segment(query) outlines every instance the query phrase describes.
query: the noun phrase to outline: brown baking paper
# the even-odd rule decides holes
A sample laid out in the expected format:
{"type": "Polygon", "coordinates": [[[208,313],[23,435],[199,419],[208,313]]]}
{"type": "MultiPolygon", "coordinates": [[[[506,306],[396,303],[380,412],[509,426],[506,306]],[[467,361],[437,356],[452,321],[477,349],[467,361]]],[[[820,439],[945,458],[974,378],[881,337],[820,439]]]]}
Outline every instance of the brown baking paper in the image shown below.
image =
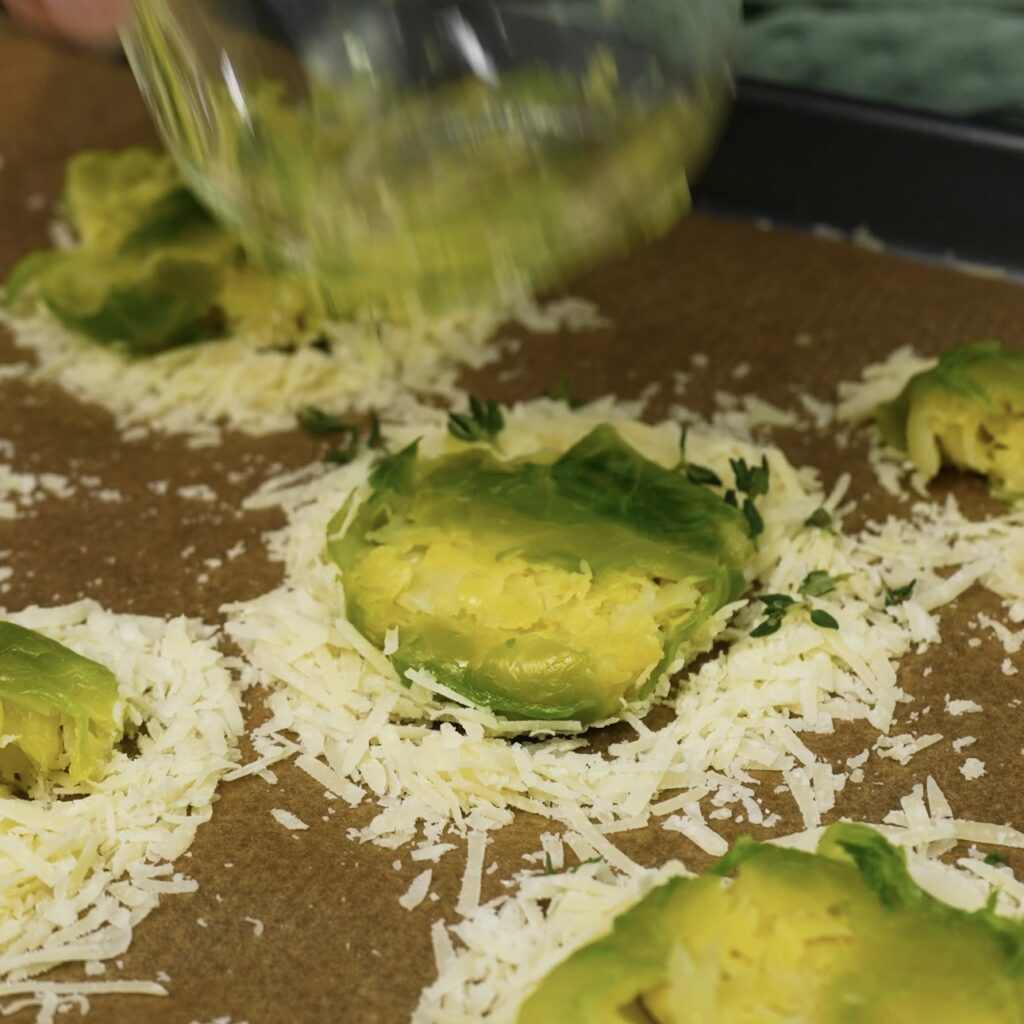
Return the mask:
{"type": "MultiPolygon", "coordinates": [[[[519,354],[466,379],[474,393],[504,401],[538,395],[565,375],[580,396],[637,395],[652,381],[670,382],[673,370],[694,370],[687,401],[709,413],[714,390],[751,391],[788,407],[799,390],[830,399],[837,383],[907,342],[927,353],[988,336],[1024,345],[1024,291],[1020,287],[820,239],[696,216],[655,246],[576,280],[569,292],[596,301],[615,326],[570,335],[527,338],[519,354]],[[707,370],[690,367],[695,351],[708,354],[707,370]],[[751,370],[743,380],[732,379],[731,369],[746,361],[751,370]],[[798,334],[814,339],[808,348],[794,343],[798,334]]],[[[153,979],[160,970],[170,976],[169,998],[96,997],[89,1020],[126,1024],[203,1022],[389,1024],[406,1021],[435,971],[428,929],[441,916],[450,920],[465,860],[460,849],[435,866],[433,888],[440,898],[407,913],[396,901],[421,868],[404,852],[350,842],[346,832],[373,816],[372,802],[329,815],[321,787],[285,763],[275,787],[253,777],[223,787],[212,819],[176,868],[199,880],[197,894],[172,897],[137,928],[133,948],[103,978],[153,979]],[[288,832],[268,814],[275,806],[292,811],[312,826],[305,832],[288,832]],[[246,916],[264,922],[260,938],[246,916]]],[[[0,382],[0,434],[16,444],[15,470],[95,475],[125,495],[121,503],[103,503],[84,490],[70,500],[44,500],[15,522],[0,522],[0,549],[8,549],[14,573],[6,607],[62,603],[89,595],[113,611],[196,616],[217,623],[222,602],[253,597],[275,586],[282,572],[264,556],[261,533],[284,522],[279,512],[239,512],[241,499],[271,473],[304,464],[319,455],[319,444],[297,432],[258,440],[229,436],[221,447],[193,450],[174,438],[124,443],[106,411],[82,405],[52,386],[0,382]],[[209,504],[178,498],[176,486],[207,482],[219,496],[209,504]],[[220,556],[242,539],[246,552],[200,581],[204,559],[220,556]],[[146,488],[156,478],[172,482],[165,498],[146,488]],[[233,486],[225,475],[241,467],[249,476],[233,486]]],[[[914,757],[907,767],[871,758],[863,784],[847,787],[834,814],[877,822],[912,786],[934,774],[959,816],[1024,826],[1021,713],[1012,703],[1024,685],[1000,672],[1004,651],[990,642],[971,650],[967,622],[981,609],[999,612],[996,599],[974,590],[943,615],[944,643],[901,667],[901,683],[916,699],[901,712],[903,725],[917,733],[942,732],[946,739],[914,757]],[[969,752],[988,767],[983,779],[965,782],[951,741],[969,731],[979,739],[969,752]],[[944,713],[944,695],[977,700],[985,709],[965,723],[944,713]]],[[[79,149],[153,141],[154,136],[126,66],[20,36],[0,23],[0,276],[24,253],[45,245],[65,159],[79,149]]],[[[843,453],[819,438],[782,433],[776,436],[794,462],[818,465],[827,485],[849,470],[861,517],[893,510],[864,464],[862,444],[843,453]]],[[[483,898],[495,896],[552,823],[520,814],[514,825],[491,836],[483,898]]],[[[681,836],[655,827],[614,837],[625,852],[648,865],[676,856],[701,869],[708,860],[681,836]]],[[[876,737],[868,727],[848,727],[829,737],[805,737],[809,745],[836,760],[858,753],[876,737]]],[[[953,490],[969,512],[993,507],[980,481],[948,476],[937,482],[936,497],[953,490]]],[[[775,832],[796,831],[801,823],[787,797],[775,797],[772,806],[789,811],[775,832]]],[[[0,362],[29,358],[0,336],[0,362]]],[[[260,697],[253,694],[250,718],[258,721],[260,697]]],[[[81,977],[65,969],[52,978],[81,977]]]]}

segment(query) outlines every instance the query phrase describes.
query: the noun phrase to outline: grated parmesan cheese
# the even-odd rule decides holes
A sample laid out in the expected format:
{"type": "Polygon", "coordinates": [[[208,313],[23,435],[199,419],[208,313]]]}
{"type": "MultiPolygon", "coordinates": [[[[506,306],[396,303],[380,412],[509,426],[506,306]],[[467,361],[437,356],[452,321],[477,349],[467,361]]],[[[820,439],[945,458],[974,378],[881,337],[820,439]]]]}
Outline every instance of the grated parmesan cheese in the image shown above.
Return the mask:
{"type": "Polygon", "coordinates": [[[74,999],[104,994],[167,994],[162,985],[143,981],[40,981],[32,977],[60,964],[83,963],[86,977],[97,974],[95,963],[119,956],[128,948],[134,927],[169,893],[196,891],[195,881],[173,873],[172,862],[187,851],[199,826],[210,818],[217,784],[238,759],[237,740],[243,730],[240,690],[217,649],[213,630],[187,619],[165,620],[107,612],[91,600],[60,607],[27,609],[5,614],[12,621],[46,634],[87,657],[101,661],[116,673],[129,727],[147,726],[138,736],[136,757],[116,750],[102,778],[73,788],[79,799],[59,799],[71,789],[65,782],[58,792],[44,783],[33,800],[0,798],[0,999],[26,994],[42,1015],[74,999]]]}
{"type": "MultiPolygon", "coordinates": [[[[676,860],[659,868],[619,873],[605,862],[585,871],[520,871],[514,890],[482,906],[448,928],[436,921],[431,931],[438,978],[422,993],[412,1024],[513,1024],[522,1001],[552,969],[571,953],[607,934],[616,916],[633,905],[656,885],[689,872],[676,860]]],[[[1024,836],[1005,826],[956,819],[938,783],[932,777],[901,799],[901,809],[885,816],[888,823],[874,826],[905,853],[913,880],[938,899],[967,910],[978,909],[994,898],[998,912],[1019,918],[1024,917],[1024,885],[1016,881],[1010,868],[990,866],[977,857],[958,859],[953,865],[938,859],[959,841],[1021,846],[1024,836]]],[[[772,842],[813,852],[823,831],[819,826],[772,842]]]]}
{"type": "MultiPolygon", "coordinates": [[[[408,689],[397,685],[390,663],[347,622],[338,574],[323,558],[325,525],[350,492],[366,482],[366,460],[344,467],[310,467],[271,482],[249,502],[254,507],[283,506],[289,526],[269,536],[270,554],[285,562],[286,583],[273,593],[227,608],[227,630],[272,692],[268,700],[272,718],[253,737],[259,764],[300,754],[299,765],[328,790],[355,804],[369,790],[380,804],[377,815],[354,837],[394,849],[416,839],[431,847],[446,828],[462,834],[503,827],[519,809],[567,824],[579,838],[589,820],[610,849],[595,852],[615,858],[617,849],[603,836],[648,824],[652,814],[708,851],[722,850],[715,823],[699,806],[741,806],[754,826],[776,820],[758,802],[755,771],[777,773],[809,825],[822,821],[846,785],[864,779],[859,763],[840,773],[801,742],[800,732],[829,733],[841,722],[865,721],[881,734],[873,749],[904,764],[942,736],[888,735],[898,706],[908,699],[897,682],[898,659],[940,641],[938,609],[979,582],[1009,601],[1024,598],[1024,566],[1004,557],[1007,549],[1024,551],[1024,518],[1012,511],[979,523],[967,521],[954,502],[913,505],[909,517],[872,524],[854,535],[802,528],[807,516],[822,506],[838,517],[849,479],[825,496],[811,471],[793,469],[777,449],[754,445],[690,417],[689,455],[728,479],[730,458],[769,459],[771,476],[756,571],[765,590],[795,594],[808,572],[825,569],[844,584],[817,603],[837,619],[839,630],[821,630],[799,613],[788,616],[777,634],[756,640],[749,636],[760,609],[744,601],[722,612],[729,643],[673,689],[663,680],[655,698],[673,712],[667,724],[654,731],[642,722],[643,708],[623,710],[633,731],[600,756],[591,751],[579,725],[507,722],[449,692],[426,672],[410,673],[408,689]],[[916,591],[901,606],[885,608],[886,586],[917,579],[916,591]],[[508,741],[524,731],[535,739],[528,745],[508,741]]],[[[672,466],[678,458],[678,428],[673,421],[650,427],[634,421],[634,406],[606,398],[571,413],[558,402],[540,400],[509,408],[499,446],[508,458],[545,448],[562,450],[599,423],[610,421],[646,456],[672,466]]],[[[425,455],[435,454],[448,445],[443,411],[410,404],[388,430],[398,447],[419,437],[425,455]]]]}
{"type": "MultiPolygon", "coordinates": [[[[521,1002],[552,969],[575,951],[608,933],[616,916],[632,906],[652,888],[671,877],[688,874],[682,864],[672,861],[658,869],[618,874],[606,863],[577,872],[520,872],[514,890],[482,906],[447,928],[441,920],[434,923],[431,934],[438,977],[422,994],[412,1024],[514,1024],[521,1002]]],[[[960,858],[954,866],[939,859],[958,839],[970,841],[973,835],[984,835],[987,843],[1006,838],[1015,846],[1024,836],[1000,826],[956,820],[938,784],[930,777],[925,786],[918,786],[900,802],[902,809],[887,816],[886,824],[874,826],[907,853],[907,865],[916,882],[935,897],[966,910],[980,909],[993,897],[1001,914],[1024,917],[1024,885],[1016,881],[1008,868],[987,865],[978,858],[960,858]]],[[[775,841],[782,845],[813,852],[823,831],[819,826],[775,841]]]]}
{"type": "Polygon", "coordinates": [[[466,846],[466,865],[455,910],[462,916],[468,916],[479,904],[482,880],[482,872],[487,844],[486,832],[474,831],[469,833],[466,846]]]}
{"type": "Polygon", "coordinates": [[[410,393],[455,397],[459,367],[478,368],[501,356],[497,345],[487,343],[499,325],[514,319],[535,333],[602,328],[607,324],[590,302],[569,297],[541,306],[526,302],[515,309],[474,311],[433,322],[402,326],[368,320],[327,324],[321,333],[329,344],[321,348],[305,344],[282,348],[279,326],[270,323],[260,330],[206,344],[186,346],[138,359],[70,333],[44,310],[25,318],[0,312],[0,323],[9,328],[16,344],[35,353],[38,366],[25,369],[29,380],[55,381],[80,400],[95,403],[112,412],[126,440],[137,439],[151,430],[188,436],[195,445],[218,444],[224,426],[253,436],[293,429],[297,410],[312,404],[334,413],[360,413],[397,406],[410,393]]]}
{"type": "Polygon", "coordinates": [[[971,700],[957,699],[951,699],[947,693],[945,700],[945,709],[946,713],[954,717],[958,717],[965,714],[978,713],[983,710],[981,705],[971,700]]]}
{"type": "Polygon", "coordinates": [[[306,830],[310,827],[303,820],[293,813],[283,809],[275,808],[269,811],[273,818],[280,824],[286,828],[293,831],[299,831],[306,830]]]}
{"type": "Polygon", "coordinates": [[[405,893],[399,898],[398,903],[406,910],[410,911],[421,905],[427,896],[432,879],[432,869],[428,869],[416,876],[405,893]]]}

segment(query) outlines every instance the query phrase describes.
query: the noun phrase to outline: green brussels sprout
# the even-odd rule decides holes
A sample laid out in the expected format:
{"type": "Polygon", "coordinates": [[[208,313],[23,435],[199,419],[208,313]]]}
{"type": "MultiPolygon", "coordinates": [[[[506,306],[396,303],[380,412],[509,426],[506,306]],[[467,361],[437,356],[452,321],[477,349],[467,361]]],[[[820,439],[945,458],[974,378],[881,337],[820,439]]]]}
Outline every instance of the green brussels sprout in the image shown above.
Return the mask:
{"type": "Polygon", "coordinates": [[[940,902],[920,889],[907,872],[904,855],[866,825],[836,824],[825,832],[815,855],[743,839],[708,874],[694,879],[676,878],[660,886],[615,920],[611,933],[576,952],[549,973],[519,1010],[517,1024],[946,1024],[1020,1024],[1024,1019],[1024,923],[1000,917],[990,908],[968,913],[940,902]]]}
{"type": "Polygon", "coordinates": [[[37,775],[66,770],[73,783],[95,776],[103,766],[122,730],[117,716],[118,690],[116,677],[108,669],[41,634],[11,622],[0,622],[0,767],[0,784],[23,785],[37,775]]]}
{"type": "Polygon", "coordinates": [[[398,646],[391,659],[399,674],[421,668],[472,702],[513,718],[592,722],[615,714],[624,699],[644,698],[676,657],[706,649],[718,625],[714,614],[742,594],[753,549],[745,516],[712,491],[642,457],[609,425],[601,425],[560,457],[501,460],[486,445],[426,461],[415,444],[382,463],[371,477],[371,493],[351,518],[348,503],[328,527],[328,554],[341,569],[348,617],[367,639],[381,647],[390,628],[398,629],[398,646]]]}
{"type": "Polygon", "coordinates": [[[914,376],[897,398],[876,410],[876,421],[883,441],[908,453],[916,468],[927,479],[933,478],[944,463],[985,475],[999,488],[1010,495],[1024,494],[1024,352],[1005,352],[999,342],[978,342],[945,353],[934,368],[914,376]]]}
{"type": "Polygon", "coordinates": [[[116,152],[94,151],[78,154],[67,165],[63,207],[81,243],[70,250],[31,253],[15,267],[5,285],[5,302],[11,307],[37,297],[68,329],[139,356],[216,336],[229,327],[259,326],[271,320],[295,326],[320,316],[322,306],[311,290],[287,276],[264,271],[248,263],[238,242],[217,225],[187,189],[171,159],[158,151],[138,148],[116,152]]]}
{"type": "MultiPolygon", "coordinates": [[[[163,208],[168,201],[188,194],[175,164],[166,154],[152,148],[135,147],[117,151],[92,150],[79,153],[67,162],[62,199],[63,211],[84,247],[109,251],[118,249],[139,229],[140,221],[148,217],[153,210],[163,208]]],[[[192,201],[191,215],[196,215],[196,204],[192,201]]]]}

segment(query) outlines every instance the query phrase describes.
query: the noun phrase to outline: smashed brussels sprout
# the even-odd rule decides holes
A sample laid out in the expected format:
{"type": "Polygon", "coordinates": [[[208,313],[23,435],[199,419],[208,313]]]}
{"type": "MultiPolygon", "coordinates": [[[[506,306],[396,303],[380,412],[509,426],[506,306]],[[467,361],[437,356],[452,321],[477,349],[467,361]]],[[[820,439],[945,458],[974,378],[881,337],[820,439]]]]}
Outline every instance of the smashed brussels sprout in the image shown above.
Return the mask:
{"type": "Polygon", "coordinates": [[[513,718],[592,722],[615,714],[623,699],[643,698],[676,657],[706,649],[717,627],[715,613],[742,594],[752,547],[745,517],[712,491],[642,457],[605,424],[553,461],[501,460],[489,448],[479,447],[431,460],[421,459],[415,444],[380,465],[371,478],[372,491],[343,531],[351,509],[345,506],[328,526],[328,553],[342,571],[348,618],[370,641],[381,647],[390,628],[398,629],[398,647],[391,658],[399,673],[421,668],[474,703],[513,718]]]}
{"type": "Polygon", "coordinates": [[[1024,352],[1005,352],[999,342],[980,342],[946,352],[935,367],[915,376],[896,399],[879,407],[875,416],[882,438],[892,446],[908,452],[916,467],[927,480],[935,476],[943,463],[985,475],[1004,492],[1011,495],[1024,494],[1024,352]]]}
{"type": "Polygon", "coordinates": [[[118,690],[116,678],[107,668],[34,631],[10,622],[0,622],[0,784],[23,786],[40,774],[67,770],[72,783],[95,776],[104,763],[121,731],[116,716],[118,690]]]}
{"type": "Polygon", "coordinates": [[[71,159],[66,168],[63,209],[80,243],[71,249],[33,253],[16,266],[5,285],[5,302],[17,309],[38,299],[69,329],[134,354],[150,354],[173,346],[213,338],[226,330],[273,322],[295,325],[320,317],[319,300],[304,286],[285,276],[262,271],[249,263],[236,240],[222,230],[186,188],[169,156],[139,147],[116,152],[88,151],[71,159]]]}
{"type": "Polygon", "coordinates": [[[1020,1024],[1024,1019],[1024,923],[999,917],[990,908],[968,913],[944,904],[922,891],[908,874],[903,854],[866,825],[836,824],[825,831],[815,855],[743,839],[708,875],[693,879],[677,878],[659,887],[615,920],[612,933],[578,951],[553,970],[521,1007],[517,1024],[963,1024],[1020,1024]]]}

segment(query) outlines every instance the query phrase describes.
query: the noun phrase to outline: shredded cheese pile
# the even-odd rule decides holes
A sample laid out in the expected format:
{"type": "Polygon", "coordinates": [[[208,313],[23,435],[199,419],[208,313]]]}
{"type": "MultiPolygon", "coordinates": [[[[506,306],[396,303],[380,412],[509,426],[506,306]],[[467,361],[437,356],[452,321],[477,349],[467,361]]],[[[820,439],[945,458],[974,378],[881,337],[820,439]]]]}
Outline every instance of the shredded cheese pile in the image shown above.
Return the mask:
{"type": "MultiPolygon", "coordinates": [[[[473,906],[461,920],[447,927],[443,920],[435,921],[431,933],[439,977],[422,993],[412,1024],[513,1024],[522,1001],[551,970],[578,949],[609,933],[615,917],[639,901],[651,888],[674,876],[689,874],[680,862],[672,861],[653,871],[634,865],[623,871],[604,861],[585,863],[565,871],[566,845],[580,861],[589,859],[589,848],[577,834],[563,837],[544,835],[544,847],[533,859],[547,863],[544,874],[533,870],[520,873],[515,890],[481,906],[473,906]]],[[[900,809],[886,816],[886,824],[875,827],[906,852],[910,873],[921,887],[946,903],[968,910],[980,909],[995,891],[999,913],[1024,916],[1024,887],[1007,867],[986,863],[976,851],[950,864],[936,858],[954,849],[959,841],[1024,849],[1024,834],[1010,828],[956,819],[941,789],[932,778],[902,799],[900,809]]],[[[815,828],[776,840],[779,844],[813,853],[823,829],[815,828]]]]}
{"type": "Polygon", "coordinates": [[[407,393],[452,397],[461,367],[482,367],[500,356],[500,345],[487,343],[502,324],[513,319],[537,334],[607,325],[590,303],[577,299],[562,299],[541,307],[529,303],[513,309],[468,313],[441,321],[405,326],[373,322],[339,322],[325,326],[319,347],[306,342],[289,347],[272,325],[259,333],[235,335],[215,342],[181,347],[151,356],[132,358],[68,331],[44,311],[22,319],[0,314],[19,346],[35,352],[37,367],[22,366],[27,379],[54,381],[80,400],[95,403],[110,411],[129,440],[150,430],[188,435],[196,445],[218,444],[224,426],[253,436],[293,429],[297,410],[312,404],[341,414],[388,408],[407,393]]]}
{"type": "MultiPolygon", "coordinates": [[[[764,609],[743,601],[722,613],[735,616],[726,636],[732,642],[671,690],[663,683],[658,696],[672,711],[669,722],[657,730],[644,722],[641,708],[623,709],[633,733],[600,754],[570,725],[553,737],[551,723],[508,723],[464,702],[423,672],[413,673],[408,690],[398,684],[388,661],[346,622],[339,576],[323,557],[326,524],[351,491],[365,483],[367,464],[290,475],[254,499],[256,505],[281,504],[290,524],[271,539],[272,552],[286,563],[286,583],[277,591],[230,608],[227,632],[240,644],[263,681],[275,687],[268,700],[272,716],[254,737],[259,759],[233,774],[256,773],[289,755],[327,790],[356,805],[369,789],[381,810],[358,838],[396,847],[421,837],[429,845],[451,825],[460,834],[509,824],[516,808],[547,816],[585,835],[611,863],[622,861],[608,835],[657,821],[717,855],[727,848],[704,812],[768,826],[776,820],[751,772],[776,771],[810,827],[819,824],[850,776],[812,754],[799,733],[833,731],[837,722],[865,720],[885,735],[905,697],[896,680],[896,661],[910,649],[939,639],[933,608],[955,592],[922,586],[923,598],[886,610],[885,585],[903,583],[881,548],[803,523],[821,505],[836,513],[846,481],[827,499],[810,471],[796,471],[776,448],[760,449],[710,428],[694,427],[688,443],[688,456],[730,480],[729,458],[769,459],[772,485],[762,510],[768,530],[758,540],[757,575],[763,590],[795,595],[808,573],[822,569],[843,580],[836,591],[813,602],[838,620],[838,631],[813,625],[804,611],[793,611],[774,636],[754,639],[749,634],[764,609]],[[516,742],[522,732],[532,733],[535,742],[516,742]]],[[[643,454],[671,466],[678,458],[678,426],[668,422],[652,428],[632,421],[611,399],[572,413],[556,403],[544,400],[513,408],[500,441],[507,456],[521,455],[546,447],[561,451],[600,422],[612,421],[643,454]]],[[[444,445],[443,414],[420,409],[419,419],[388,432],[394,447],[421,436],[425,455],[444,445]]]]}
{"type": "Polygon", "coordinates": [[[238,762],[237,741],[243,730],[240,687],[217,648],[212,629],[183,618],[172,620],[110,613],[89,600],[54,608],[29,608],[3,617],[38,631],[109,667],[117,675],[127,731],[138,730],[134,755],[116,749],[103,777],[74,787],[44,782],[30,800],[0,796],[0,998],[19,997],[43,1011],[79,997],[103,993],[167,994],[162,985],[148,981],[79,981],[62,983],[34,980],[34,976],[59,964],[99,962],[127,951],[134,927],[154,909],[163,895],[195,891],[196,882],[173,872],[172,862],[188,849],[199,826],[210,819],[218,781],[238,762]]]}

